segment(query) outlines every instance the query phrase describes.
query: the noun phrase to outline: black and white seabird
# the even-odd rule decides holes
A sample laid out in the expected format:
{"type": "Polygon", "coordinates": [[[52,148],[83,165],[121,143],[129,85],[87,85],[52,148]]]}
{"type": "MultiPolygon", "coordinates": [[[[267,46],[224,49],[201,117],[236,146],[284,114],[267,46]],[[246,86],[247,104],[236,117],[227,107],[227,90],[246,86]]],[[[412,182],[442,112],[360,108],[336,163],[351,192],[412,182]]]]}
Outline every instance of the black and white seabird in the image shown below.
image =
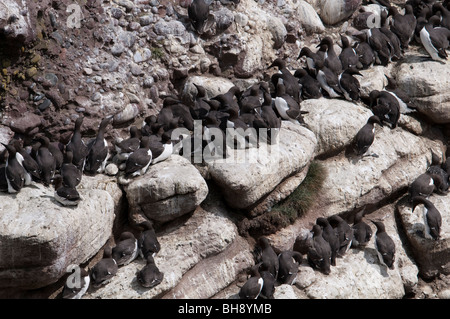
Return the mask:
{"type": "Polygon", "coordinates": [[[299,119],[301,118],[300,106],[298,102],[290,95],[286,92],[286,88],[283,81],[280,81],[277,85],[277,91],[276,96],[274,100],[276,110],[282,119],[290,121],[294,123],[298,124],[300,123],[299,119]]]}
{"type": "MultiPolygon", "coordinates": [[[[80,279],[79,277],[74,283],[71,277],[68,277],[64,286],[61,297],[63,299],[80,299],[85,294],[89,287],[90,282],[90,278],[89,274],[85,269],[81,268],[79,273],[80,279]],[[79,279],[79,283],[78,280],[79,279]]],[[[76,272],[75,275],[79,275],[76,272]]]]}
{"type": "Polygon", "coordinates": [[[72,151],[66,151],[63,164],[62,165],[60,171],[61,176],[62,174],[63,180],[63,185],[69,187],[74,188],[80,184],[82,177],[82,171],[74,164],[73,163],[73,155],[72,151]]]}
{"type": "Polygon", "coordinates": [[[79,116],[75,122],[74,130],[70,140],[66,146],[66,151],[71,151],[73,155],[73,162],[82,172],[84,169],[85,161],[88,154],[88,148],[84,142],[82,138],[81,131],[81,127],[84,117],[79,116]]]}
{"type": "Polygon", "coordinates": [[[109,151],[108,144],[105,138],[106,129],[112,118],[110,115],[101,121],[98,132],[96,138],[92,140],[88,143],[88,147],[89,151],[86,158],[85,171],[91,174],[100,173],[104,172],[109,155],[109,151]]]}
{"type": "Polygon", "coordinates": [[[278,73],[273,74],[271,78],[271,82],[273,83],[276,93],[278,89],[277,86],[281,78],[285,88],[286,93],[292,97],[296,102],[301,103],[301,87],[298,82],[297,78],[291,72],[287,67],[286,61],[280,58],[276,58],[268,68],[277,67],[278,69],[278,73]]]}
{"type": "Polygon", "coordinates": [[[80,194],[75,187],[68,187],[63,184],[63,177],[58,174],[52,178],[54,185],[54,199],[64,206],[77,206],[81,200],[80,194]]]}
{"type": "Polygon", "coordinates": [[[149,255],[154,256],[159,252],[161,247],[152,224],[150,221],[145,221],[137,225],[143,228],[143,230],[138,238],[138,243],[139,253],[142,258],[146,259],[149,255]]]}
{"type": "Polygon", "coordinates": [[[122,140],[118,141],[115,142],[115,149],[119,160],[124,161],[135,151],[140,147],[141,131],[135,125],[131,125],[129,129],[130,137],[122,140]]]}
{"type": "Polygon", "coordinates": [[[115,247],[112,248],[112,257],[116,262],[118,266],[123,266],[128,264],[137,258],[139,253],[138,246],[138,242],[134,235],[130,231],[126,231],[121,233],[120,237],[115,247]]]}
{"type": "Polygon", "coordinates": [[[264,282],[264,281],[260,274],[258,269],[260,265],[256,265],[250,268],[250,276],[244,284],[240,289],[238,295],[240,299],[257,299],[259,296],[263,286],[264,282]]]}
{"type": "Polygon", "coordinates": [[[339,248],[337,256],[342,258],[347,251],[348,251],[351,246],[353,238],[353,230],[349,225],[344,219],[337,215],[333,215],[328,218],[330,224],[337,232],[339,240],[339,248]]]}
{"type": "Polygon", "coordinates": [[[197,92],[195,95],[194,99],[193,104],[190,109],[191,110],[191,114],[194,119],[203,119],[207,114],[210,111],[211,107],[209,103],[208,102],[207,93],[206,89],[202,86],[195,83],[192,84],[196,87],[197,92]]]}
{"type": "Polygon", "coordinates": [[[353,234],[352,247],[362,248],[366,246],[370,240],[372,236],[373,233],[371,228],[363,219],[363,218],[365,214],[365,209],[364,209],[360,211],[355,215],[353,225],[352,224],[353,234]]]}
{"type": "Polygon", "coordinates": [[[343,70],[341,61],[335,51],[334,47],[334,43],[331,37],[327,36],[323,38],[317,47],[319,47],[325,45],[326,47],[326,53],[324,59],[324,66],[328,68],[332,71],[337,75],[339,75],[343,70]]]}
{"type": "Polygon", "coordinates": [[[152,152],[150,148],[151,139],[150,135],[142,137],[140,148],[132,153],[126,161],[126,165],[124,170],[126,178],[133,177],[143,175],[145,174],[152,161],[152,152]]]}
{"type": "Polygon", "coordinates": [[[381,264],[385,265],[388,269],[394,269],[395,253],[395,244],[391,237],[386,233],[385,229],[385,225],[380,221],[372,221],[377,228],[375,235],[375,247],[381,264]]]}
{"type": "Polygon", "coordinates": [[[41,136],[39,139],[41,145],[40,145],[35,158],[39,166],[40,170],[41,181],[47,186],[50,185],[51,181],[55,174],[56,170],[56,162],[55,158],[48,148],[50,141],[46,136],[41,136]]]}
{"type": "Polygon", "coordinates": [[[389,27],[385,26],[387,17],[387,13],[385,12],[381,12],[381,19],[382,27],[380,28],[380,32],[386,36],[389,40],[391,61],[397,61],[404,57],[403,56],[402,44],[400,40],[396,34],[389,29],[389,27]]]}
{"type": "Polygon", "coordinates": [[[356,75],[363,76],[356,67],[349,67],[340,74],[338,78],[339,82],[339,86],[346,100],[355,102],[360,99],[360,84],[359,80],[354,76],[356,75]]]}
{"type": "Polygon", "coordinates": [[[117,262],[112,258],[112,248],[108,245],[104,250],[104,254],[102,259],[90,269],[91,281],[93,287],[98,288],[110,282],[112,278],[117,274],[118,268],[117,262]]]}
{"type": "Polygon", "coordinates": [[[212,98],[212,100],[215,100],[220,102],[220,111],[227,112],[231,109],[235,110],[235,112],[239,113],[240,107],[238,102],[240,98],[241,92],[241,90],[236,86],[232,86],[226,93],[222,94],[220,94],[212,98]]]}
{"type": "Polygon", "coordinates": [[[259,267],[259,271],[260,275],[263,280],[263,285],[259,295],[259,298],[264,299],[271,299],[275,298],[273,297],[275,290],[276,279],[271,273],[268,266],[263,262],[256,265],[259,267]]]}
{"type": "Polygon", "coordinates": [[[410,200],[417,196],[422,196],[428,198],[435,190],[437,188],[443,183],[442,178],[438,175],[427,172],[419,175],[409,186],[408,191],[410,200]]]}
{"type": "Polygon", "coordinates": [[[193,27],[199,34],[203,34],[205,31],[205,24],[208,19],[209,13],[209,3],[208,3],[204,0],[192,0],[191,4],[188,7],[188,16],[191,21],[193,27]]]}
{"type": "Polygon", "coordinates": [[[322,217],[318,217],[316,221],[317,225],[321,226],[322,230],[322,237],[329,243],[331,250],[331,259],[330,261],[332,266],[336,266],[336,259],[338,252],[340,248],[340,242],[338,234],[336,229],[331,226],[327,218],[322,217]]]}
{"type": "Polygon", "coordinates": [[[400,116],[400,107],[399,102],[395,96],[391,93],[385,90],[380,91],[378,90],[372,90],[369,94],[369,105],[372,110],[373,114],[377,116],[381,122],[389,125],[392,129],[396,127],[400,116]]]}
{"type": "Polygon", "coordinates": [[[410,113],[416,111],[416,107],[413,101],[409,95],[402,89],[399,87],[395,79],[391,77],[387,76],[384,76],[388,79],[388,83],[385,87],[385,90],[392,94],[397,100],[399,105],[399,109],[401,114],[405,114],[410,113]]]}
{"type": "Polygon", "coordinates": [[[264,94],[261,89],[260,91],[260,84],[258,83],[253,85],[249,88],[249,92],[245,91],[242,94],[239,100],[240,109],[240,113],[250,113],[255,109],[259,112],[263,102],[264,102],[264,94]]]}
{"type": "MultiPolygon", "coordinates": [[[[374,115],[369,118],[367,122],[357,133],[350,144],[352,150],[356,156],[365,156],[375,139],[375,128],[374,123],[381,125],[381,121],[379,120],[378,116],[374,115]]],[[[377,155],[372,154],[373,157],[377,155]]]]}
{"type": "Polygon", "coordinates": [[[278,255],[279,263],[278,281],[282,284],[287,284],[291,285],[295,284],[297,274],[299,269],[298,269],[302,261],[302,254],[296,251],[291,250],[287,250],[282,252],[278,255]]]}
{"type": "Polygon", "coordinates": [[[376,64],[380,64],[384,66],[387,66],[391,60],[391,53],[393,50],[392,44],[391,44],[389,39],[386,35],[381,32],[380,28],[371,28],[363,31],[367,33],[367,41],[372,48],[375,54],[375,60],[376,64]]]}
{"type": "Polygon", "coordinates": [[[268,271],[275,277],[273,278],[277,278],[279,269],[279,262],[278,257],[271,245],[269,241],[266,237],[260,237],[258,241],[258,243],[261,249],[261,261],[268,266],[268,271]]]}
{"type": "Polygon", "coordinates": [[[14,146],[2,143],[8,152],[8,156],[5,167],[5,174],[8,187],[8,193],[16,193],[20,191],[24,187],[25,183],[25,178],[26,172],[22,164],[23,158],[21,154],[17,152],[14,146]]]}
{"type": "Polygon", "coordinates": [[[152,157],[151,164],[155,164],[163,161],[170,157],[173,151],[173,144],[171,138],[171,136],[166,132],[164,133],[163,133],[161,137],[161,141],[160,141],[153,139],[149,139],[151,140],[149,145],[152,155],[152,157]]]}
{"type": "Polygon", "coordinates": [[[402,49],[404,50],[408,49],[410,43],[413,38],[417,22],[411,5],[405,5],[405,12],[402,16],[394,5],[389,8],[389,14],[392,18],[390,24],[390,30],[397,35],[401,43],[402,49]]]}
{"type": "Polygon", "coordinates": [[[318,70],[316,66],[317,62],[320,61],[323,63],[323,56],[317,53],[318,52],[314,52],[309,48],[304,46],[301,50],[297,59],[299,59],[304,56],[305,56],[306,62],[306,67],[308,71],[309,74],[314,77],[317,75],[318,70]]]}
{"type": "Polygon", "coordinates": [[[152,255],[148,255],[146,259],[146,264],[137,274],[137,280],[140,285],[145,288],[152,288],[160,284],[164,277],[164,273],[159,270],[155,263],[154,259],[152,255]]]}
{"type": "Polygon", "coordinates": [[[446,28],[439,26],[440,20],[439,16],[434,16],[429,19],[428,23],[424,25],[420,32],[420,39],[423,46],[433,60],[438,61],[443,61],[447,59],[448,55],[446,51],[449,48],[450,30],[446,28]]]}
{"type": "Polygon", "coordinates": [[[299,82],[302,88],[302,98],[307,99],[317,99],[321,97],[322,97],[321,87],[319,81],[314,77],[310,75],[306,69],[300,68],[302,69],[297,69],[294,74],[294,76],[298,78],[298,82],[299,82]]]}
{"type": "Polygon", "coordinates": [[[35,160],[23,147],[20,141],[21,140],[15,139],[12,144],[15,148],[18,154],[19,153],[23,158],[22,165],[24,168],[26,172],[25,177],[25,185],[30,185],[32,180],[38,181],[40,179],[39,166],[35,160]]]}
{"type": "Polygon", "coordinates": [[[339,86],[339,79],[337,74],[327,67],[319,60],[316,64],[317,69],[318,67],[317,79],[320,84],[322,89],[328,93],[329,98],[338,98],[342,96],[342,91],[339,86]]]}
{"type": "Polygon", "coordinates": [[[424,205],[423,212],[423,216],[425,228],[425,234],[424,232],[425,237],[430,239],[439,240],[442,223],[442,217],[440,213],[433,203],[429,200],[422,196],[417,196],[412,199],[413,208],[412,206],[412,213],[418,205],[422,204],[424,205]]]}
{"type": "Polygon", "coordinates": [[[59,142],[50,142],[48,146],[49,151],[50,151],[55,159],[55,167],[56,171],[59,171],[64,161],[64,145],[59,142]]]}
{"type": "Polygon", "coordinates": [[[339,53],[339,58],[341,62],[342,66],[342,69],[345,70],[351,67],[359,68],[360,69],[362,68],[362,64],[359,60],[359,58],[354,48],[351,44],[350,41],[347,36],[341,34],[342,50],[340,54],[339,53]]]}
{"type": "Polygon", "coordinates": [[[446,169],[446,165],[442,164],[440,159],[439,156],[432,152],[432,159],[430,167],[427,169],[427,173],[431,174],[432,176],[437,175],[441,177],[437,186],[436,191],[442,194],[448,193],[450,185],[449,175],[446,169]]]}
{"type": "Polygon", "coordinates": [[[374,50],[372,48],[368,42],[367,38],[368,36],[366,32],[362,32],[354,35],[359,40],[356,46],[355,50],[362,67],[362,69],[367,69],[371,67],[375,64],[376,58],[374,50]]]}
{"type": "Polygon", "coordinates": [[[322,272],[326,275],[329,275],[331,271],[331,248],[328,242],[323,238],[322,233],[323,232],[321,226],[316,224],[312,228],[313,236],[310,247],[308,247],[307,256],[308,263],[314,268],[322,272]]]}
{"type": "Polygon", "coordinates": [[[446,7],[445,7],[443,3],[437,2],[433,4],[432,9],[433,14],[435,14],[438,12],[440,12],[441,19],[440,22],[440,26],[444,27],[445,28],[450,29],[450,10],[446,7]]]}

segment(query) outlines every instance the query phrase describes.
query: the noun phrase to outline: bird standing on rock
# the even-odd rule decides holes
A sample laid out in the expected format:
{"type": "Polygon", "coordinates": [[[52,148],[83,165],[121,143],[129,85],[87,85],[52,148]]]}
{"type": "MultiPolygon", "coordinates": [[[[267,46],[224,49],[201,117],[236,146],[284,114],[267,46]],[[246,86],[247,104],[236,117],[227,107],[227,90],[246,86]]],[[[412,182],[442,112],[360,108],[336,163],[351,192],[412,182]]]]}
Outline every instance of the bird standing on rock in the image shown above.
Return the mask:
{"type": "Polygon", "coordinates": [[[135,151],[130,155],[126,161],[125,166],[125,176],[128,178],[143,175],[145,174],[153,158],[151,148],[150,150],[151,136],[144,136],[141,141],[141,144],[139,149],[135,151]]]}
{"type": "Polygon", "coordinates": [[[339,86],[346,100],[355,102],[360,99],[360,85],[359,80],[354,76],[356,75],[363,76],[356,67],[349,67],[342,72],[338,77],[339,81],[339,86]]]}
{"type": "Polygon", "coordinates": [[[112,117],[108,116],[101,121],[97,135],[97,137],[88,143],[88,149],[89,151],[86,160],[85,171],[91,174],[99,173],[103,173],[104,169],[105,169],[109,154],[108,144],[105,138],[106,129],[108,125],[112,119],[112,117]]]}
{"type": "Polygon", "coordinates": [[[202,34],[205,32],[205,24],[208,18],[209,14],[209,4],[204,0],[192,0],[188,7],[188,16],[191,21],[193,28],[195,29],[197,33],[202,34]]]}
{"type": "Polygon", "coordinates": [[[316,221],[317,225],[321,226],[322,230],[322,237],[329,243],[331,250],[331,264],[332,266],[336,266],[336,259],[340,246],[340,242],[338,234],[336,229],[333,228],[330,224],[327,218],[322,217],[318,217],[316,221]]]}
{"type": "Polygon", "coordinates": [[[8,187],[8,193],[16,193],[20,191],[23,187],[25,183],[25,176],[26,172],[22,165],[23,159],[22,155],[17,152],[13,145],[2,144],[8,152],[8,156],[5,168],[5,174],[8,187]]]}
{"type": "Polygon", "coordinates": [[[278,281],[282,284],[289,284],[291,285],[295,283],[299,267],[302,262],[302,256],[298,251],[287,250],[289,251],[284,251],[280,253],[278,257],[279,259],[279,266],[278,281]]]}
{"type": "Polygon", "coordinates": [[[278,257],[274,250],[270,244],[268,238],[264,237],[260,237],[258,241],[258,243],[261,249],[261,261],[268,266],[268,271],[272,274],[274,278],[277,278],[279,269],[279,262],[278,257]]]}
{"type": "Polygon", "coordinates": [[[250,270],[250,276],[244,284],[240,289],[238,294],[240,299],[257,299],[259,296],[263,287],[264,281],[260,274],[258,269],[260,265],[254,265],[250,270]]]}
{"type": "MultiPolygon", "coordinates": [[[[352,150],[356,156],[365,156],[375,139],[375,128],[374,123],[381,125],[381,122],[378,117],[374,115],[369,118],[367,122],[357,133],[350,144],[352,150]]],[[[379,155],[373,154],[371,155],[376,157],[379,155]]]]}
{"type": "Polygon", "coordinates": [[[81,126],[84,118],[80,116],[77,118],[72,136],[70,140],[66,146],[66,151],[71,151],[73,155],[73,163],[77,166],[79,170],[83,171],[85,163],[86,158],[89,152],[88,148],[82,139],[81,130],[81,126]]]}
{"type": "Polygon", "coordinates": [[[65,155],[63,164],[62,165],[60,171],[61,176],[62,174],[63,181],[63,185],[68,187],[75,188],[80,183],[82,178],[82,174],[81,170],[78,169],[76,165],[73,164],[73,155],[71,151],[67,151],[65,155]]]}
{"type": "Polygon", "coordinates": [[[442,223],[442,217],[440,213],[433,203],[422,196],[417,196],[412,199],[413,208],[412,209],[413,212],[418,205],[422,204],[424,205],[423,214],[424,223],[425,227],[425,231],[424,233],[425,237],[430,239],[439,240],[442,223]]]}
{"type": "Polygon", "coordinates": [[[348,251],[351,246],[353,238],[353,230],[349,225],[344,219],[337,215],[333,215],[328,218],[330,225],[336,230],[339,240],[339,247],[337,255],[339,257],[343,257],[346,252],[348,251]]]}
{"type": "Polygon", "coordinates": [[[55,174],[56,168],[56,162],[55,158],[48,148],[49,144],[49,139],[45,136],[41,136],[38,140],[42,143],[40,145],[36,155],[36,162],[39,164],[41,180],[44,184],[46,186],[50,185],[51,181],[55,174]]]}
{"type": "Polygon", "coordinates": [[[354,218],[354,222],[352,226],[353,232],[352,248],[353,247],[355,247],[362,248],[366,246],[370,240],[372,236],[372,230],[369,225],[365,222],[364,223],[363,219],[365,212],[365,210],[363,209],[356,214],[354,218]]]}
{"type": "Polygon", "coordinates": [[[317,269],[322,272],[326,275],[329,275],[331,271],[330,267],[331,263],[331,248],[328,242],[323,238],[322,233],[323,232],[321,226],[316,224],[312,228],[313,236],[311,244],[307,252],[307,259],[309,263],[313,268],[317,269]]]}
{"type": "Polygon", "coordinates": [[[63,177],[58,174],[52,178],[54,185],[54,199],[64,206],[77,206],[81,199],[80,195],[75,187],[67,186],[63,184],[63,177]]]}
{"type": "Polygon", "coordinates": [[[377,229],[375,236],[375,246],[379,259],[380,263],[384,265],[390,269],[394,269],[395,253],[395,244],[391,237],[386,233],[385,226],[382,221],[372,221],[375,225],[377,229]]]}

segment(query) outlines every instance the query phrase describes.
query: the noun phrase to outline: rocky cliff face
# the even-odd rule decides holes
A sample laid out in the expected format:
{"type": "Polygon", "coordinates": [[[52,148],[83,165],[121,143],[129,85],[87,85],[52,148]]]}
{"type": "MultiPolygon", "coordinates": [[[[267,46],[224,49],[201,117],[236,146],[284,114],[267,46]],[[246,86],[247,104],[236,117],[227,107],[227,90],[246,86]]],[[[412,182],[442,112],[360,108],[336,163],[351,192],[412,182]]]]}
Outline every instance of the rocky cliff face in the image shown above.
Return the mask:
{"type": "MultiPolygon", "coordinates": [[[[191,162],[180,154],[174,154],[166,161],[152,165],[145,176],[124,180],[112,156],[110,169],[94,176],[84,176],[79,188],[83,201],[75,208],[64,208],[53,200],[53,188],[34,182],[15,195],[0,193],[0,296],[58,298],[68,274],[67,269],[74,264],[90,270],[100,259],[105,246],[114,246],[122,230],[130,230],[138,237],[141,231],[137,224],[146,219],[153,221],[161,249],[155,257],[155,263],[164,274],[162,284],[150,289],[139,285],[135,274],[147,264],[140,257],[128,265],[120,267],[110,283],[97,289],[90,288],[84,298],[236,298],[258,256],[257,237],[267,236],[276,253],[294,249],[304,254],[295,285],[276,285],[274,298],[449,298],[450,224],[448,195],[432,195],[442,215],[441,239],[437,242],[424,238],[420,207],[413,211],[406,199],[408,186],[432,164],[432,153],[445,160],[448,141],[449,105],[447,87],[450,63],[424,60],[425,50],[414,42],[401,60],[361,71],[361,101],[354,102],[326,97],[302,100],[304,125],[282,120],[278,143],[271,153],[262,153],[263,149],[232,150],[233,163],[213,160],[206,163],[191,162]],[[312,268],[306,260],[305,248],[317,218],[340,215],[351,225],[357,212],[366,209],[366,219],[383,221],[396,246],[394,270],[379,264],[373,237],[365,248],[351,248],[326,275],[312,268]],[[386,74],[395,79],[416,104],[416,112],[401,114],[396,129],[377,126],[371,151],[378,155],[355,161],[346,157],[346,151],[354,136],[373,113],[366,102],[372,90],[382,90],[387,84],[386,74]],[[322,168],[313,175],[313,166],[322,168]]],[[[267,68],[278,57],[284,59],[291,72],[305,66],[305,60],[297,58],[302,47],[314,48],[326,34],[340,45],[340,35],[357,33],[353,23],[361,10],[377,10],[358,1],[253,1],[211,1],[207,28],[201,35],[192,28],[186,8],[190,1],[159,0],[143,1],[116,0],[112,1],[90,0],[74,5],[74,1],[30,1],[0,0],[0,118],[0,141],[5,144],[18,137],[28,146],[40,132],[65,145],[71,136],[76,118],[83,115],[82,135],[86,140],[95,136],[101,119],[112,114],[113,119],[105,137],[113,154],[113,141],[129,137],[129,125],[142,126],[145,118],[159,113],[167,96],[175,95],[188,104],[196,97],[195,84],[205,87],[208,98],[212,98],[236,86],[242,91],[261,81],[269,82],[277,68],[267,68]]],[[[2,164],[6,154],[1,144],[2,164]]],[[[401,7],[405,1],[391,1],[401,7]]]]}

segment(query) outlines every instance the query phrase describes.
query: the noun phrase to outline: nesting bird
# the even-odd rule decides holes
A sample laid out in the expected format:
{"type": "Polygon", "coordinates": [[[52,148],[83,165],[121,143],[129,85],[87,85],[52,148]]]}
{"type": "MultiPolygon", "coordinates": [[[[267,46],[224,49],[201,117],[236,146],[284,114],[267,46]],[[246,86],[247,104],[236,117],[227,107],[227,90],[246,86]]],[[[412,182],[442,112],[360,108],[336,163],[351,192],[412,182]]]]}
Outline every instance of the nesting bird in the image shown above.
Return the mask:
{"type": "Polygon", "coordinates": [[[137,257],[139,253],[138,246],[138,242],[132,232],[126,231],[121,234],[119,240],[116,244],[116,246],[112,248],[112,257],[116,262],[118,266],[123,266],[128,264],[133,261],[137,257]]]}
{"type": "Polygon", "coordinates": [[[54,199],[64,206],[77,206],[81,199],[80,195],[76,188],[71,186],[67,186],[63,184],[63,177],[58,174],[52,178],[54,185],[54,199]]]}
{"type": "Polygon", "coordinates": [[[146,264],[137,274],[137,280],[139,284],[143,287],[148,288],[152,288],[160,284],[164,277],[164,273],[159,270],[155,263],[154,259],[152,255],[148,255],[146,258],[146,264]]]}
{"type": "Polygon", "coordinates": [[[117,274],[118,268],[117,262],[112,257],[112,248],[108,245],[104,250],[104,254],[102,259],[90,269],[91,282],[94,287],[97,288],[110,282],[112,278],[117,274]]]}

